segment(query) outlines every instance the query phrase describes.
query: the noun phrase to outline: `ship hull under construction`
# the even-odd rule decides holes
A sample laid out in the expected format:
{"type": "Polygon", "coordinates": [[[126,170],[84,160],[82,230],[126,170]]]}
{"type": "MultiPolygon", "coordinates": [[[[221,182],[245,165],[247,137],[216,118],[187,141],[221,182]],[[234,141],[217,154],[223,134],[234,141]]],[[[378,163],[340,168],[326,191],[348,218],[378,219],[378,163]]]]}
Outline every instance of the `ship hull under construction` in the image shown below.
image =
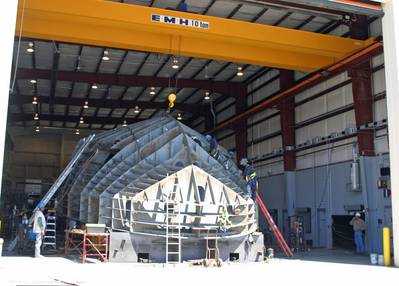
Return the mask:
{"type": "Polygon", "coordinates": [[[217,152],[211,152],[209,144],[202,135],[169,116],[162,116],[124,127],[105,132],[83,140],[80,144],[85,146],[63,187],[62,195],[66,198],[68,219],[85,223],[103,223],[111,230],[109,261],[128,262],[150,261],[155,262],[179,261],[206,258],[214,250],[220,260],[257,261],[263,260],[263,235],[257,231],[256,210],[255,203],[245,194],[245,182],[231,155],[224,148],[219,146],[217,152]]]}

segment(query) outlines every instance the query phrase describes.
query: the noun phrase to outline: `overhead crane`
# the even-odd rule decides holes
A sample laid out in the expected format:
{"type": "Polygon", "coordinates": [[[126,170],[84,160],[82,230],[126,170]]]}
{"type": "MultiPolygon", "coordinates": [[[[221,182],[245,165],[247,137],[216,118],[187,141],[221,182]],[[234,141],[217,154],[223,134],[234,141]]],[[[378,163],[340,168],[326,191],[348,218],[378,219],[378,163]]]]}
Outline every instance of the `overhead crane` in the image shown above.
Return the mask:
{"type": "Polygon", "coordinates": [[[203,58],[231,62],[310,72],[329,66],[363,49],[373,43],[372,38],[364,41],[310,32],[203,15],[99,0],[71,0],[67,1],[59,0],[26,0],[24,7],[21,0],[19,4],[16,32],[17,36],[21,31],[23,37],[113,48],[169,54],[180,56],[203,58]]]}

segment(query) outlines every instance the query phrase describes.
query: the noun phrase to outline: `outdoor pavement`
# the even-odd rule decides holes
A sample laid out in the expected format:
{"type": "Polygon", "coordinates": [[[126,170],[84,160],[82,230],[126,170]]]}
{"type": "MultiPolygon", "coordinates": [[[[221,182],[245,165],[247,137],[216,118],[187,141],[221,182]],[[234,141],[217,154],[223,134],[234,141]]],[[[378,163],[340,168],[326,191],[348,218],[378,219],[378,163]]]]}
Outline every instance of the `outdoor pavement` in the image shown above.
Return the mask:
{"type": "Polygon", "coordinates": [[[202,266],[190,266],[185,263],[178,265],[126,263],[88,263],[84,264],[59,257],[34,258],[30,257],[0,257],[0,286],[17,285],[77,285],[81,286],[92,285],[98,286],[103,285],[138,285],[142,283],[146,285],[184,285],[188,286],[203,285],[215,285],[216,282],[226,286],[235,285],[251,285],[248,283],[255,283],[259,285],[269,285],[274,282],[280,285],[336,285],[340,283],[344,285],[380,285],[387,282],[393,285],[399,281],[399,268],[368,265],[368,257],[357,257],[350,253],[342,253],[332,260],[327,251],[311,251],[297,256],[292,259],[282,259],[276,258],[267,262],[255,263],[224,263],[221,268],[206,268],[202,266]]]}

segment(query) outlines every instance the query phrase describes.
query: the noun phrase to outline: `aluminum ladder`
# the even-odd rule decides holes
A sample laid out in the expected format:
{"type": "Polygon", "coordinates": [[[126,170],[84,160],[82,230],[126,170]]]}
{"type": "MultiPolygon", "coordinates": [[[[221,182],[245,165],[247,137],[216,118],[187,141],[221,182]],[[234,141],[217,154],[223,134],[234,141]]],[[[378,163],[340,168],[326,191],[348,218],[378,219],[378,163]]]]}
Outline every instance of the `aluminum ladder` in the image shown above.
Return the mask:
{"type": "Polygon", "coordinates": [[[288,258],[293,256],[293,254],[291,250],[285,240],[274,221],[269,212],[266,206],[262,200],[258,193],[256,193],[256,199],[261,211],[270,227],[280,247],[288,258]]]}
{"type": "Polygon", "coordinates": [[[56,211],[54,210],[48,210],[47,220],[46,225],[45,234],[43,240],[43,249],[44,249],[48,246],[54,248],[52,249],[56,250],[56,211]]]}
{"type": "Polygon", "coordinates": [[[166,256],[165,260],[167,264],[174,263],[181,263],[181,233],[180,210],[180,202],[177,198],[178,191],[180,191],[180,186],[177,184],[175,184],[173,189],[167,197],[166,202],[165,208],[166,228],[166,256]]]}

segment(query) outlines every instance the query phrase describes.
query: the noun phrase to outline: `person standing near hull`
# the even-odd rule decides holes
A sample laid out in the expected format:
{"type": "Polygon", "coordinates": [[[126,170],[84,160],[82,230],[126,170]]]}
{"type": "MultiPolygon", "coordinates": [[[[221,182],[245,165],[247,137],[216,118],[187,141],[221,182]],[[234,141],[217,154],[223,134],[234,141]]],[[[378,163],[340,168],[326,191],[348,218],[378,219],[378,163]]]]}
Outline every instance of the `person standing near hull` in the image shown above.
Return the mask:
{"type": "Polygon", "coordinates": [[[41,246],[43,241],[44,233],[45,235],[46,222],[45,217],[43,213],[44,209],[45,206],[43,202],[38,203],[38,209],[35,213],[34,215],[33,226],[33,234],[34,232],[36,236],[35,243],[35,257],[38,258],[42,258],[41,251],[41,246]]]}
{"type": "Polygon", "coordinates": [[[354,227],[353,228],[354,234],[354,239],[356,247],[356,253],[360,254],[364,254],[365,250],[363,235],[363,231],[365,231],[366,227],[366,225],[359,212],[357,212],[350,222],[349,224],[354,227]]]}

